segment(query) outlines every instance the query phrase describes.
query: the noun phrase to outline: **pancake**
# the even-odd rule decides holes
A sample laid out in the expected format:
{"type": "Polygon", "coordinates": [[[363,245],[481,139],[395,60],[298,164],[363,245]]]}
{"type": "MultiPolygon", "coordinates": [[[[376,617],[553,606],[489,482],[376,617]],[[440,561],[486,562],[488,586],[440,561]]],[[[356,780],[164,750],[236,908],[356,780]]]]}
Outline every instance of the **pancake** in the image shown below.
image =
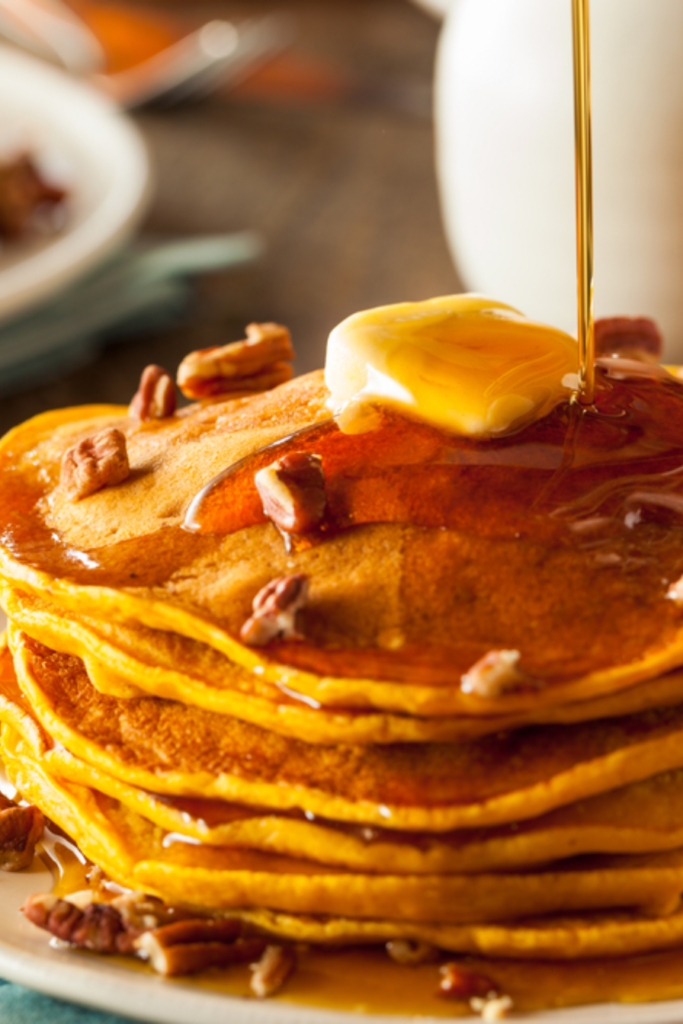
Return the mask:
{"type": "Polygon", "coordinates": [[[652,708],[677,705],[683,702],[683,671],[675,670],[660,678],[635,685],[605,697],[558,706],[544,706],[508,715],[488,716],[444,716],[429,718],[383,713],[308,706],[304,701],[244,670],[208,646],[168,632],[107,622],[60,609],[38,596],[0,583],[2,602],[13,623],[51,649],[83,659],[90,680],[101,693],[124,698],[150,694],[240,718],[276,732],[312,743],[376,743],[460,741],[542,722],[564,724],[635,713],[652,708]]]}
{"type": "Polygon", "coordinates": [[[58,780],[48,774],[11,733],[6,741],[3,731],[3,756],[11,778],[26,798],[47,809],[49,816],[76,841],[82,852],[104,868],[110,878],[127,887],[146,891],[170,903],[215,911],[244,906],[257,906],[302,913],[342,914],[358,918],[384,917],[398,920],[460,923],[493,921],[570,910],[639,907],[654,914],[674,911],[683,890],[683,852],[593,859],[562,863],[542,873],[420,876],[380,874],[366,875],[315,864],[304,860],[254,851],[165,841],[164,832],[118,802],[89,789],[58,780]],[[12,757],[12,745],[20,756],[12,757]]]}
{"type": "MultiPolygon", "coordinates": [[[[273,643],[264,657],[235,640],[255,594],[273,575],[285,575],[291,560],[276,529],[254,510],[254,499],[234,485],[237,505],[249,525],[227,533],[201,533],[181,529],[189,503],[216,473],[284,435],[324,421],[326,390],[315,373],[257,397],[199,407],[167,420],[139,424],[118,407],[92,408],[42,416],[9,434],[0,447],[0,502],[8,511],[0,542],[1,574],[78,612],[175,632],[210,645],[240,665],[311,697],[330,681],[344,704],[344,683],[367,697],[374,683],[422,682],[427,691],[417,713],[491,713],[583,699],[610,692],[676,667],[683,659],[683,631],[676,603],[665,600],[668,585],[683,573],[683,535],[675,524],[649,517],[639,532],[637,551],[632,533],[609,536],[609,552],[582,543],[561,510],[571,507],[584,514],[577,488],[592,491],[605,463],[579,470],[555,487],[556,518],[525,520],[517,503],[500,504],[511,461],[522,459],[520,435],[498,440],[487,448],[490,470],[472,467],[474,441],[453,441],[448,451],[459,496],[460,520],[443,531],[415,524],[425,500],[424,490],[454,486],[439,468],[421,487],[414,477],[420,457],[432,458],[444,436],[426,427],[394,422],[340,455],[337,437],[332,439],[331,468],[341,460],[346,481],[355,463],[368,466],[368,444],[389,440],[381,452],[397,479],[410,478],[420,506],[384,505],[375,513],[389,522],[362,522],[376,514],[363,506],[364,485],[359,487],[357,525],[296,554],[297,568],[313,578],[310,607],[305,614],[307,643],[273,643]],[[108,425],[125,433],[133,472],[127,480],[74,504],[55,486],[62,453],[73,441],[108,425]],[[461,692],[460,677],[486,651],[513,646],[523,651],[523,668],[543,686],[491,700],[461,692]],[[490,509],[506,507],[506,518],[501,523],[471,506],[484,485],[490,509]],[[411,431],[411,463],[401,469],[407,431],[411,431]],[[553,523],[550,537],[543,536],[542,522],[553,523]],[[608,611],[619,606],[618,621],[608,611]]],[[[525,452],[547,451],[545,468],[525,471],[524,508],[547,493],[570,424],[563,406],[524,431],[525,452]]],[[[668,414],[670,434],[683,412],[683,385],[653,378],[628,385],[657,391],[668,414]]],[[[630,434],[611,440],[621,446],[615,464],[625,481],[640,453],[630,434]]],[[[587,451],[602,451],[604,426],[585,427],[587,451]]],[[[367,485],[379,492],[377,475],[369,474],[367,485]]]]}
{"type": "Polygon", "coordinates": [[[587,853],[601,852],[624,853],[675,849],[683,845],[679,810],[683,788],[683,771],[668,773],[569,806],[528,822],[495,829],[465,830],[437,835],[415,832],[396,833],[386,829],[352,826],[295,812],[284,812],[200,798],[166,797],[134,787],[74,757],[62,747],[41,741],[29,715],[5,716],[1,707],[0,714],[23,738],[34,759],[38,759],[52,776],[92,789],[111,797],[181,841],[185,838],[209,845],[265,850],[357,870],[402,873],[469,873],[525,868],[587,853]]]}
{"type": "MultiPolygon", "coordinates": [[[[592,988],[577,974],[577,990],[596,998],[598,973],[622,957],[620,997],[655,994],[637,981],[643,953],[674,966],[683,945],[683,527],[683,383],[650,363],[611,358],[598,361],[595,405],[585,408],[569,400],[574,341],[483,299],[455,300],[453,349],[443,349],[443,326],[391,313],[406,338],[373,333],[387,311],[375,311],[358,351],[347,337],[324,378],[314,373],[261,394],[203,400],[176,413],[171,378],[153,366],[133,403],[46,413],[0,441],[0,600],[9,615],[8,647],[0,643],[0,755],[20,796],[38,806],[114,884],[205,917],[240,916],[250,929],[288,942],[365,946],[406,938],[445,951],[492,958],[528,978],[532,966],[550,980],[571,960],[593,962],[592,988]],[[531,364],[517,367],[504,338],[528,336],[531,364]]],[[[199,353],[189,363],[215,369],[216,353],[199,353]]],[[[249,348],[224,352],[230,374],[249,348]]],[[[204,395],[201,374],[190,386],[191,397],[204,395]]]]}
{"type": "MultiPolygon", "coordinates": [[[[628,912],[612,911],[578,915],[551,916],[512,923],[459,926],[414,924],[401,926],[400,937],[429,943],[444,950],[490,957],[559,961],[589,961],[597,957],[630,957],[635,954],[670,948],[680,949],[683,938],[683,916],[680,912],[658,919],[628,912]]],[[[388,941],[397,936],[397,923],[393,921],[365,921],[309,915],[293,915],[264,910],[243,911],[238,915],[257,930],[275,937],[319,945],[374,944],[388,941]]],[[[490,974],[492,965],[480,963],[479,969],[490,974]]],[[[653,998],[652,992],[644,998],[653,998]]]]}
{"type": "Polygon", "coordinates": [[[485,738],[465,744],[390,745],[365,747],[308,745],[223,716],[149,697],[122,700],[97,693],[79,660],[53,652],[10,627],[10,634],[20,686],[43,729],[75,756],[134,786],[168,795],[210,797],[277,809],[297,808],[329,819],[402,829],[440,832],[524,820],[577,800],[683,765],[683,707],[664,709],[629,717],[567,727],[545,726],[485,738]],[[505,771],[493,770],[504,763],[505,771]]]}
{"type": "Polygon", "coordinates": [[[49,774],[108,795],[166,831],[211,845],[228,845],[294,855],[354,869],[422,873],[445,872],[472,872],[526,867],[589,852],[639,852],[673,849],[683,845],[679,810],[683,788],[683,771],[669,772],[562,808],[525,823],[514,822],[508,828],[469,830],[436,835],[425,833],[397,833],[387,829],[350,826],[294,812],[284,813],[256,807],[199,798],[166,797],[134,787],[72,755],[43,731],[21,698],[10,659],[0,660],[0,679],[6,695],[0,690],[0,716],[22,736],[34,759],[39,759],[49,774]]]}

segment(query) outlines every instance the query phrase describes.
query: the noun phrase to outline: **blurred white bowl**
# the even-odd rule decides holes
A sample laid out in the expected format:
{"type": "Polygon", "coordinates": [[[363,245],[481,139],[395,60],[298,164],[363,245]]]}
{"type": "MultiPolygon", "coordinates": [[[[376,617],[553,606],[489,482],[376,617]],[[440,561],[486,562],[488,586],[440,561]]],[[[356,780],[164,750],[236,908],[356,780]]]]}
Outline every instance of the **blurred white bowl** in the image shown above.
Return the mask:
{"type": "Polygon", "coordinates": [[[0,246],[0,321],[24,311],[89,271],[130,237],[143,212],[150,192],[150,169],[145,145],[132,122],[96,90],[36,58],[5,45],[0,45],[0,151],[28,150],[69,193],[64,224],[59,232],[0,246]]]}

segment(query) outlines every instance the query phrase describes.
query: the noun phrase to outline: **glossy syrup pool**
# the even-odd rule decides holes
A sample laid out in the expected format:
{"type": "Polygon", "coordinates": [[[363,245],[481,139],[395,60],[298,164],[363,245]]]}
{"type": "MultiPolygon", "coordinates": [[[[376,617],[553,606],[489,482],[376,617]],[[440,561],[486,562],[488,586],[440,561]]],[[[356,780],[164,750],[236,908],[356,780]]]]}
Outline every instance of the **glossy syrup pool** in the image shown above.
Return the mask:
{"type": "Polygon", "coordinates": [[[310,451],[322,457],[329,514],[323,532],[335,533],[368,522],[394,522],[460,530],[486,536],[517,538],[531,535],[552,544],[591,544],[594,537],[631,537],[636,526],[645,521],[669,523],[683,512],[683,385],[665,372],[647,364],[609,358],[598,363],[598,387],[595,404],[587,408],[571,403],[559,404],[551,414],[518,432],[487,441],[452,435],[385,409],[375,428],[363,434],[345,434],[333,420],[313,426],[244,459],[212,481],[194,501],[185,526],[199,533],[228,533],[265,520],[253,477],[258,470],[291,451],[310,451]]]}
{"type": "MultiPolygon", "coordinates": [[[[41,475],[16,472],[16,454],[9,448],[0,464],[0,506],[4,510],[0,541],[18,560],[77,582],[117,586],[141,586],[159,582],[171,572],[166,554],[172,551],[174,567],[206,548],[212,534],[226,534],[266,520],[253,480],[257,470],[290,451],[311,451],[322,456],[329,510],[322,537],[366,523],[407,523],[435,529],[448,528],[483,537],[531,538],[549,546],[638,546],[648,524],[670,527],[683,522],[683,384],[655,366],[623,360],[598,360],[596,401],[591,408],[563,402],[544,418],[515,433],[485,441],[449,434],[385,409],[375,429],[360,435],[343,433],[333,420],[310,427],[247,457],[209,483],[191,505],[185,529],[168,527],[155,534],[88,551],[74,551],[45,523],[42,503],[52,487],[41,475]],[[131,566],[141,554],[145,563],[131,576],[131,566]]],[[[666,561],[666,552],[652,548],[651,557],[666,561]]]]}

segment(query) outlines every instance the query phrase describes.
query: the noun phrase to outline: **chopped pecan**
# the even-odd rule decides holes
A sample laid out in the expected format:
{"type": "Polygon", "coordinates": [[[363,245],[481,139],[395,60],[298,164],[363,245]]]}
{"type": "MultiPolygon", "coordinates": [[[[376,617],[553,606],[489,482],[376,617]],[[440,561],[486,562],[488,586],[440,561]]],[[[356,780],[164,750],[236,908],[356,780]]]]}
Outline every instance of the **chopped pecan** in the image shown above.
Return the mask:
{"type": "Polygon", "coordinates": [[[656,323],[648,318],[613,317],[595,320],[595,350],[597,356],[614,356],[641,361],[656,363],[661,357],[663,344],[661,334],[656,323]]]}
{"type": "Polygon", "coordinates": [[[257,963],[252,965],[251,989],[254,995],[259,998],[264,998],[272,995],[280,989],[292,974],[297,964],[296,951],[290,946],[268,945],[257,963]]]}
{"type": "Polygon", "coordinates": [[[320,455],[305,452],[293,452],[257,472],[253,479],[262,501],[264,512],[279,529],[285,533],[302,534],[318,529],[324,519],[326,508],[325,480],[320,455]]]}
{"type": "Polygon", "coordinates": [[[520,657],[520,652],[515,650],[495,650],[487,653],[462,676],[461,687],[464,693],[472,693],[485,698],[495,698],[512,689],[529,681],[517,667],[520,657]]]}
{"type": "Polygon", "coordinates": [[[121,915],[127,930],[135,937],[145,931],[155,929],[175,921],[183,920],[190,917],[190,913],[164,903],[160,899],[138,892],[126,892],[111,900],[111,904],[121,915]]]}
{"type": "Polygon", "coordinates": [[[175,388],[172,378],[162,367],[155,365],[149,365],[142,373],[138,389],[129,406],[129,415],[142,421],[166,418],[172,416],[176,409],[176,395],[175,388]]]}
{"type": "Polygon", "coordinates": [[[24,154],[12,160],[0,162],[0,237],[15,238],[20,235],[30,222],[33,215],[38,209],[46,205],[55,206],[64,200],[65,192],[44,180],[29,156],[24,154]]]}
{"type": "Polygon", "coordinates": [[[683,576],[681,578],[669,586],[666,594],[666,598],[673,601],[679,608],[683,608],[683,576]]]}
{"type": "Polygon", "coordinates": [[[125,435],[115,428],[107,428],[82,440],[67,450],[63,457],[61,467],[61,484],[70,499],[76,501],[106,486],[118,483],[126,479],[130,474],[125,435]]]}
{"type": "Polygon", "coordinates": [[[305,574],[297,574],[273,580],[260,590],[253,601],[253,614],[243,625],[240,632],[241,637],[249,646],[264,646],[277,637],[290,638],[299,638],[296,621],[298,613],[305,605],[308,599],[309,581],[305,574]]]}
{"type": "Polygon", "coordinates": [[[190,919],[145,932],[135,940],[135,949],[148,959],[155,970],[167,977],[197,973],[212,967],[251,962],[256,957],[261,955],[266,945],[263,939],[241,939],[242,923],[235,919],[214,920],[210,919],[190,919]]]}
{"type": "Polygon", "coordinates": [[[246,340],[196,351],[191,353],[181,362],[177,376],[177,384],[186,397],[194,399],[207,398],[230,393],[268,390],[290,379],[293,373],[291,363],[294,353],[289,332],[285,327],[272,323],[251,323],[246,328],[246,340]]]}
{"type": "Polygon", "coordinates": [[[505,994],[504,996],[483,999],[475,997],[470,1001],[470,1005],[473,1010],[480,1013],[483,1021],[488,1022],[495,1022],[503,1020],[507,1017],[512,1009],[513,1005],[512,999],[505,994]]]}
{"type": "Polygon", "coordinates": [[[450,962],[440,967],[441,980],[437,991],[438,995],[463,1001],[468,1001],[474,998],[495,998],[498,994],[498,987],[492,979],[484,975],[464,969],[455,963],[450,962]]]}
{"type": "Polygon", "coordinates": [[[391,959],[404,966],[415,966],[425,963],[433,962],[440,956],[437,948],[426,942],[401,939],[397,939],[386,942],[386,950],[391,959]]]}
{"type": "Polygon", "coordinates": [[[77,947],[104,954],[129,953],[133,948],[120,913],[110,904],[93,902],[82,909],[74,903],[51,894],[39,894],[29,898],[22,910],[26,917],[34,924],[61,940],[77,947]]]}
{"type": "Polygon", "coordinates": [[[0,795],[0,870],[15,871],[28,867],[32,862],[35,851],[35,846],[42,834],[44,826],[43,813],[36,806],[17,806],[5,797],[0,795]]]}
{"type": "Polygon", "coordinates": [[[83,910],[93,902],[104,902],[101,900],[97,901],[94,893],[92,889],[88,888],[89,889],[79,890],[75,892],[70,892],[68,898],[68,903],[75,905],[78,909],[83,910]]]}

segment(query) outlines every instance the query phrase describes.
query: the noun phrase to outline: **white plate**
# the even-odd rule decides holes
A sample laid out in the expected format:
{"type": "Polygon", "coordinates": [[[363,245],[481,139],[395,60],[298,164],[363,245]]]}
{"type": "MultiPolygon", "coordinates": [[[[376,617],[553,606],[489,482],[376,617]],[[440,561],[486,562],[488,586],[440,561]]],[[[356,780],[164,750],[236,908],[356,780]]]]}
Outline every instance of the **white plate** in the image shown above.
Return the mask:
{"type": "MultiPolygon", "coordinates": [[[[102,958],[51,948],[45,933],[33,927],[16,910],[34,892],[50,890],[51,876],[44,870],[0,875],[0,976],[51,996],[159,1024],[219,1024],[222,1020],[235,1024],[359,1024],[362,1015],[312,1009],[281,1002],[260,1002],[217,994],[194,985],[140,973],[102,958]]],[[[633,1005],[604,1005],[534,1014],[514,1015],[511,1021],[527,1021],[531,1024],[680,1024],[683,1019],[683,1001],[633,1005]]],[[[370,1015],[373,1024],[399,1024],[408,1017],[370,1015]]],[[[420,1024],[444,1024],[444,1019],[419,1016],[420,1024]]]]}
{"type": "Polygon", "coordinates": [[[5,153],[21,148],[26,149],[64,182],[69,194],[64,227],[60,232],[37,239],[9,243],[0,247],[0,321],[44,299],[91,268],[128,238],[143,211],[149,192],[149,163],[144,143],[130,120],[96,90],[33,57],[0,44],[0,149],[5,153]]]}

